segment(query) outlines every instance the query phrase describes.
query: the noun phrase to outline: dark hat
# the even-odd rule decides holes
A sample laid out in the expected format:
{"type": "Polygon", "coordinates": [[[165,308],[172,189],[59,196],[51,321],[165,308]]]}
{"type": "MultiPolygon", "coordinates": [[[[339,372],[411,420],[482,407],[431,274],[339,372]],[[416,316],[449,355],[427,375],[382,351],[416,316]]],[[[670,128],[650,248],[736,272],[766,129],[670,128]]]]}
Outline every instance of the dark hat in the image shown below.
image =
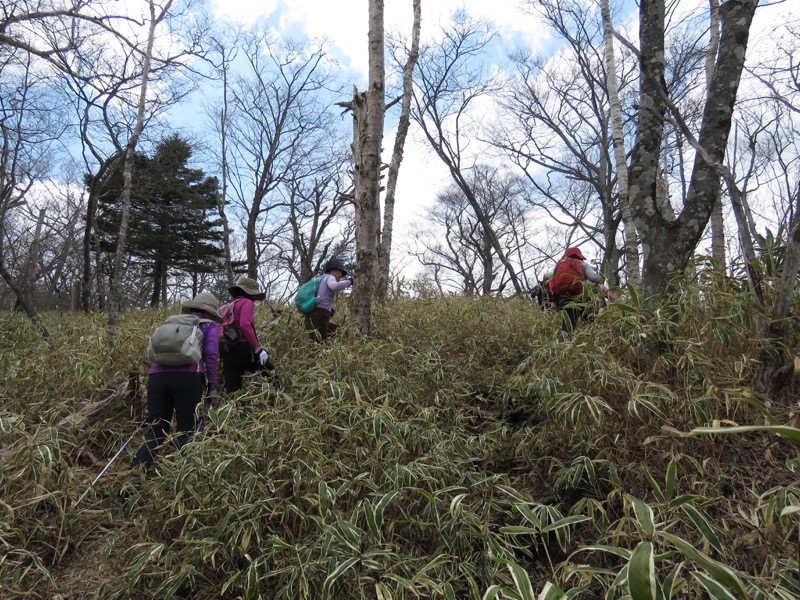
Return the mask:
{"type": "Polygon", "coordinates": [[[581,251],[578,247],[571,247],[566,249],[565,256],[568,257],[573,257],[578,258],[585,261],[585,257],[581,251]]]}
{"type": "Polygon", "coordinates": [[[203,292],[196,295],[195,298],[182,304],[182,309],[186,309],[197,310],[206,313],[210,319],[216,322],[222,322],[222,318],[218,315],[219,301],[213,294],[207,292],[203,292]]]}
{"type": "Polygon", "coordinates": [[[246,277],[242,277],[233,285],[228,288],[228,290],[232,295],[237,288],[255,300],[264,300],[266,296],[265,292],[260,290],[256,281],[251,278],[246,277]]]}
{"type": "Polygon", "coordinates": [[[331,270],[336,269],[340,270],[344,275],[348,275],[348,271],[343,262],[338,258],[332,258],[326,263],[324,269],[324,273],[329,273],[331,270]]]}

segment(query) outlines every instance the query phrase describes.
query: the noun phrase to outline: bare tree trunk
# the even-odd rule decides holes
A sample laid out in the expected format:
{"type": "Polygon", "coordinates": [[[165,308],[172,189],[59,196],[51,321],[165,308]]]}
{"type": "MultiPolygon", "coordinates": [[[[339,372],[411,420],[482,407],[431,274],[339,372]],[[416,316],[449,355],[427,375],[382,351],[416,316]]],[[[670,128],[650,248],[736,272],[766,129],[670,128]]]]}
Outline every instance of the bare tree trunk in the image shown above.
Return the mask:
{"type": "Polygon", "coordinates": [[[234,283],[234,276],[232,264],[230,244],[230,230],[228,220],[225,211],[225,203],[227,199],[227,172],[228,168],[227,153],[228,96],[228,65],[223,51],[222,63],[223,75],[223,101],[220,118],[221,156],[221,175],[222,179],[221,184],[221,194],[217,195],[217,208],[223,227],[223,243],[225,264],[228,281],[234,283]]]}
{"type": "Polygon", "coordinates": [[[40,208],[38,215],[33,239],[29,248],[27,257],[22,266],[19,284],[28,297],[33,294],[39,274],[39,266],[42,243],[42,231],[46,216],[46,208],[40,208]]]}
{"type": "Polygon", "coordinates": [[[680,217],[669,223],[656,208],[656,191],[661,144],[666,110],[670,106],[679,118],[664,89],[664,20],[665,8],[663,0],[642,0],[640,11],[641,67],[639,125],[630,172],[631,205],[640,231],[645,257],[641,287],[646,298],[665,293],[671,278],[683,272],[709,220],[719,186],[719,167],[724,156],[731,127],[731,118],[745,59],[750,26],[759,0],[728,0],[720,9],[722,24],[719,57],[715,65],[710,91],[704,110],[690,187],[680,217]]]}
{"type": "Polygon", "coordinates": [[[656,185],[656,205],[663,218],[668,222],[673,222],[677,219],[670,197],[669,185],[664,174],[663,168],[659,164],[656,185]]]}
{"type": "Polygon", "coordinates": [[[620,209],[624,230],[627,281],[637,284],[640,280],[639,245],[628,193],[628,175],[621,110],[616,72],[616,64],[614,46],[614,33],[609,4],[609,0],[602,0],[602,14],[604,29],[606,73],[612,128],[612,137],[616,167],[617,185],[620,209]]]}
{"type": "Polygon", "coordinates": [[[0,219],[0,276],[5,282],[14,294],[18,305],[20,306],[46,341],[50,344],[49,337],[49,333],[38,314],[28,300],[23,290],[14,280],[11,274],[7,269],[3,260],[3,245],[5,237],[3,221],[0,219]]]}
{"type": "Polygon", "coordinates": [[[379,202],[381,155],[385,106],[384,91],[385,79],[384,56],[384,31],[383,0],[369,0],[369,86],[367,91],[354,97],[354,135],[359,138],[357,146],[354,139],[356,190],[355,198],[357,275],[355,279],[351,299],[351,311],[356,335],[369,335],[371,330],[371,314],[372,302],[375,292],[378,267],[378,240],[380,221],[380,206],[379,202]]]}
{"type": "MultiPolygon", "coordinates": [[[[724,275],[726,267],[726,254],[724,224],[722,208],[721,186],[718,186],[715,203],[711,215],[712,255],[716,268],[720,274],[724,275]]],[[[706,89],[706,99],[710,90],[711,79],[719,47],[720,33],[719,0],[709,0],[710,12],[710,38],[705,61],[706,89]]]]}
{"type": "Polygon", "coordinates": [[[409,127],[412,91],[412,78],[414,69],[419,53],[419,47],[421,12],[421,0],[413,0],[413,19],[411,47],[403,71],[403,91],[401,112],[391,160],[389,167],[384,205],[384,219],[382,235],[379,251],[379,269],[376,296],[382,298],[387,295],[391,253],[396,187],[399,169],[403,157],[404,145],[409,127]]]}
{"type": "Polygon", "coordinates": [[[91,306],[91,294],[92,260],[91,249],[97,205],[97,196],[93,189],[96,177],[90,186],[88,194],[86,216],[86,220],[84,231],[82,248],[83,252],[83,271],[81,277],[81,307],[84,312],[88,313],[91,306]]]}
{"type": "Polygon", "coordinates": [[[763,336],[769,343],[763,345],[755,376],[755,389],[775,399],[790,384],[794,376],[794,352],[790,350],[796,346],[792,343],[793,323],[789,318],[792,298],[796,285],[798,273],[800,269],[800,217],[795,213],[787,242],[787,250],[775,305],[769,323],[765,324],[763,336]]]}
{"type": "Polygon", "coordinates": [[[36,328],[45,339],[49,341],[49,332],[46,328],[41,319],[33,307],[29,302],[24,292],[13,280],[4,263],[0,259],[0,276],[13,292],[18,303],[31,320],[36,328]]]}
{"type": "Polygon", "coordinates": [[[129,219],[132,188],[132,173],[136,146],[144,124],[144,115],[146,104],[147,92],[156,27],[167,15],[173,0],[168,0],[157,16],[154,0],[150,0],[149,4],[150,12],[150,23],[147,42],[142,69],[142,77],[136,122],[126,148],[123,176],[122,204],[121,219],[113,272],[110,283],[109,298],[108,335],[111,340],[116,336],[121,300],[120,290],[123,278],[123,271],[129,219]]]}
{"type": "Polygon", "coordinates": [[[91,307],[92,251],[92,240],[98,203],[99,187],[101,179],[107,168],[113,159],[109,159],[102,164],[95,175],[91,179],[88,191],[87,205],[82,247],[83,255],[83,271],[81,277],[81,306],[83,311],[88,313],[91,307]]]}
{"type": "Polygon", "coordinates": [[[483,268],[483,276],[482,295],[487,296],[491,295],[493,280],[493,263],[491,251],[492,247],[490,241],[484,236],[483,243],[483,254],[482,258],[483,268]]]}

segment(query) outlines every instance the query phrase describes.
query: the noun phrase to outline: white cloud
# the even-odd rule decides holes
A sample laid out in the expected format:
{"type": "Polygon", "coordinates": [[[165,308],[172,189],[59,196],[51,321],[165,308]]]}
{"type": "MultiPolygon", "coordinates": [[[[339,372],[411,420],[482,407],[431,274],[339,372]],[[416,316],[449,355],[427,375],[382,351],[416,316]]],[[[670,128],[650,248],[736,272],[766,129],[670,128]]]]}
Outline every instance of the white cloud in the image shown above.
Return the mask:
{"type": "MultiPolygon", "coordinates": [[[[215,0],[217,14],[245,23],[260,18],[270,19],[281,32],[300,30],[309,37],[329,39],[348,67],[365,76],[367,72],[368,3],[364,0],[341,0],[334,2],[315,0],[292,0],[287,2],[250,0],[215,0]]],[[[520,12],[518,0],[493,0],[490,4],[483,0],[428,0],[422,2],[421,38],[432,39],[449,20],[454,11],[465,9],[473,16],[491,19],[498,27],[504,38],[521,38],[534,45],[543,38],[544,33],[535,17],[520,12]]],[[[384,16],[385,30],[410,35],[413,17],[411,2],[386,2],[384,16]]]]}
{"type": "MultiPolygon", "coordinates": [[[[332,48],[346,66],[364,79],[355,83],[361,88],[365,84],[367,69],[368,3],[364,0],[341,0],[334,2],[315,0],[293,0],[289,2],[245,0],[216,0],[217,14],[246,23],[262,17],[284,34],[300,31],[308,37],[329,39],[332,48]]],[[[422,141],[410,134],[407,141],[398,181],[395,219],[396,239],[406,235],[413,236],[412,224],[434,200],[436,194],[451,182],[447,169],[422,141]]],[[[438,38],[443,26],[447,26],[453,12],[464,9],[473,17],[492,19],[504,39],[521,39],[529,43],[539,42],[546,37],[534,16],[520,12],[518,0],[493,0],[490,4],[483,0],[422,0],[421,36],[424,41],[438,38]]],[[[411,2],[386,2],[384,20],[386,32],[395,32],[401,35],[410,35],[413,17],[411,2]]],[[[395,131],[387,131],[384,140],[384,162],[390,162],[395,131]]]]}

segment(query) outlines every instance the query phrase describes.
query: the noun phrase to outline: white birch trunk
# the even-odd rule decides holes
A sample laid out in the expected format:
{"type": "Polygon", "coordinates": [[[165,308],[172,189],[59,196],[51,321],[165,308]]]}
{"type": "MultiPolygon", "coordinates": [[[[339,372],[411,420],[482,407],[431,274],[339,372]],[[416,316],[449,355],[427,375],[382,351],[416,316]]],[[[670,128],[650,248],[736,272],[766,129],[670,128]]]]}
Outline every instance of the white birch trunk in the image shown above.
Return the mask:
{"type": "Polygon", "coordinates": [[[385,297],[388,289],[388,280],[390,265],[396,188],[399,169],[403,157],[404,145],[409,127],[413,73],[419,53],[419,45],[421,14],[421,0],[413,0],[413,19],[411,48],[403,72],[403,88],[401,113],[389,168],[384,205],[384,218],[382,236],[380,245],[379,266],[377,289],[377,297],[385,297]]]}
{"type": "Polygon", "coordinates": [[[136,122],[126,148],[123,172],[122,209],[114,267],[110,283],[109,298],[108,336],[111,340],[116,336],[121,300],[120,288],[123,280],[123,270],[130,213],[130,207],[132,187],[132,173],[136,146],[144,125],[144,117],[154,41],[156,28],[165,18],[174,0],[168,0],[157,16],[154,0],[150,0],[149,4],[150,12],[150,22],[146,47],[143,60],[142,75],[136,122]]]}
{"type": "Polygon", "coordinates": [[[640,280],[639,244],[628,194],[628,177],[622,118],[617,78],[614,45],[614,33],[609,4],[609,0],[602,0],[601,6],[604,29],[606,74],[612,127],[612,137],[617,178],[617,188],[624,231],[627,281],[637,284],[640,280]]]}

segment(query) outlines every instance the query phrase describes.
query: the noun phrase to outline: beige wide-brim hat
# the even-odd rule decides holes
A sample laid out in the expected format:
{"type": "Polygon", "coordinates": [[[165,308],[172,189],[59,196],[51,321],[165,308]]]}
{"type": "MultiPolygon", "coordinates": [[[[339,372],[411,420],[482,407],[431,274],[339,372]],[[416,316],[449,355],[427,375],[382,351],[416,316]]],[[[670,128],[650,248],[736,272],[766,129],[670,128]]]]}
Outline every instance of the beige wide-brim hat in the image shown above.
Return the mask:
{"type": "Polygon", "coordinates": [[[222,320],[218,313],[219,301],[212,293],[203,292],[198,294],[195,298],[182,304],[182,308],[202,311],[208,315],[208,318],[221,324],[222,320]]]}
{"type": "Polygon", "coordinates": [[[228,288],[228,290],[232,294],[234,289],[238,288],[256,300],[264,300],[266,296],[265,292],[260,290],[256,281],[251,278],[246,277],[242,277],[233,285],[228,288]]]}

